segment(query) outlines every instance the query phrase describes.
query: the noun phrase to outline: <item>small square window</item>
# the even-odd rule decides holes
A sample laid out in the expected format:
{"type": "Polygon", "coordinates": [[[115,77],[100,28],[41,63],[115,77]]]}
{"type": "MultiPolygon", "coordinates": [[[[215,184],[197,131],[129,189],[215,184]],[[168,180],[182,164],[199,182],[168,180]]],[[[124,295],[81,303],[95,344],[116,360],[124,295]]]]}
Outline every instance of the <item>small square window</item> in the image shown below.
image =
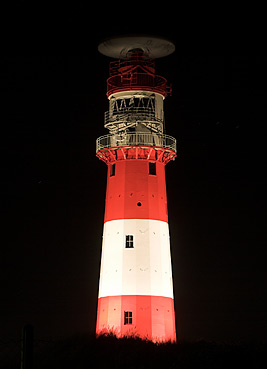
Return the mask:
{"type": "Polygon", "coordinates": [[[125,248],[134,248],[134,236],[132,235],[126,235],[125,244],[125,248]]]}
{"type": "Polygon", "coordinates": [[[110,176],[115,176],[115,164],[112,164],[110,170],[110,176]]]}
{"type": "Polygon", "coordinates": [[[125,311],[124,314],[124,325],[132,324],[132,312],[128,311],[125,311]]]}
{"type": "Polygon", "coordinates": [[[156,163],[154,162],[149,162],[149,174],[152,175],[156,175],[156,163]]]}

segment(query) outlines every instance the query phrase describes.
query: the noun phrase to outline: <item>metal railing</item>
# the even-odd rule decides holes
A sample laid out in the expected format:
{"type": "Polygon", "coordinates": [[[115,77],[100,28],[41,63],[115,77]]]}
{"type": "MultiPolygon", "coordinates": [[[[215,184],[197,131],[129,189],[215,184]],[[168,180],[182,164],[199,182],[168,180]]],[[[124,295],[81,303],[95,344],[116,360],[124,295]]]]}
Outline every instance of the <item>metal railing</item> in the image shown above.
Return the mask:
{"type": "Polygon", "coordinates": [[[152,74],[144,73],[140,73],[135,71],[131,73],[115,75],[108,78],[107,83],[107,94],[108,96],[116,92],[127,89],[132,90],[140,89],[141,90],[147,90],[157,92],[165,96],[166,96],[167,92],[167,83],[166,79],[160,76],[152,74]]]}
{"type": "Polygon", "coordinates": [[[110,134],[103,136],[99,137],[96,142],[96,153],[100,150],[105,148],[125,146],[150,146],[161,147],[172,150],[176,152],[176,139],[171,136],[163,134],[145,133],[122,133],[120,134],[110,134]]]}
{"type": "Polygon", "coordinates": [[[111,113],[110,111],[106,111],[104,115],[104,123],[106,128],[110,125],[118,124],[123,123],[142,122],[148,122],[156,124],[163,124],[163,116],[161,117],[156,116],[155,112],[152,108],[144,107],[127,107],[111,113]]]}
{"type": "Polygon", "coordinates": [[[144,59],[143,56],[144,55],[136,54],[128,58],[127,55],[123,55],[129,60],[122,59],[113,61],[111,61],[109,65],[110,67],[109,72],[110,70],[110,76],[121,74],[125,71],[128,70],[133,70],[133,68],[140,67],[147,70],[150,74],[154,74],[155,72],[155,60],[153,59],[144,59]]]}

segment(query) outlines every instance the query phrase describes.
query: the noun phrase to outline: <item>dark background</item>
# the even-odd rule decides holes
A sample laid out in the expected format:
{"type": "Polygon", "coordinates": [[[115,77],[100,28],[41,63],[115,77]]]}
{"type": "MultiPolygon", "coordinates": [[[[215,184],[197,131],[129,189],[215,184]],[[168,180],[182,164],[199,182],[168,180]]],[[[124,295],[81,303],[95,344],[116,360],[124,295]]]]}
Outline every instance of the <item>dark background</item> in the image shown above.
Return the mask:
{"type": "MultiPolygon", "coordinates": [[[[1,142],[1,201],[2,225],[0,266],[1,294],[0,338],[19,338],[24,323],[34,324],[36,338],[64,337],[83,332],[94,332],[95,327],[105,194],[106,166],[95,157],[95,138],[107,133],[103,126],[103,114],[109,108],[105,93],[109,59],[97,52],[97,45],[104,37],[123,33],[118,27],[104,32],[95,32],[79,52],[88,52],[83,56],[48,56],[44,52],[37,56],[9,56],[1,58],[2,127],[1,142]]],[[[173,95],[165,100],[166,133],[177,138],[178,158],[166,166],[167,188],[178,340],[253,341],[266,341],[267,315],[266,282],[266,146],[264,132],[266,121],[266,58],[255,51],[244,53],[189,52],[183,53],[180,48],[180,38],[173,29],[157,31],[144,29],[145,33],[158,34],[172,39],[176,45],[176,53],[157,61],[157,72],[173,84],[173,95]]]]}

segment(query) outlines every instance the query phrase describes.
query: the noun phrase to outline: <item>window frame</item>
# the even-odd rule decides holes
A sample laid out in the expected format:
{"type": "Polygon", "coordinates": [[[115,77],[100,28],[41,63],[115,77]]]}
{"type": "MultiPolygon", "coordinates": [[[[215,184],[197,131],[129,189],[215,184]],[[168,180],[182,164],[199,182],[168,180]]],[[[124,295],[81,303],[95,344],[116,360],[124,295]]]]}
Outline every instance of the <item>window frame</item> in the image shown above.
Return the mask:
{"type": "Polygon", "coordinates": [[[111,163],[110,172],[110,177],[111,177],[115,176],[115,172],[116,166],[115,168],[115,163],[113,163],[112,165],[111,163]]]}
{"type": "Polygon", "coordinates": [[[156,164],[156,162],[149,162],[149,175],[157,175],[156,164]]]}
{"type": "Polygon", "coordinates": [[[132,311],[124,311],[124,325],[132,325],[133,323],[133,315],[132,311]]]}
{"type": "Polygon", "coordinates": [[[125,248],[130,248],[128,249],[134,248],[134,235],[130,234],[126,234],[128,235],[125,235],[125,248]]]}

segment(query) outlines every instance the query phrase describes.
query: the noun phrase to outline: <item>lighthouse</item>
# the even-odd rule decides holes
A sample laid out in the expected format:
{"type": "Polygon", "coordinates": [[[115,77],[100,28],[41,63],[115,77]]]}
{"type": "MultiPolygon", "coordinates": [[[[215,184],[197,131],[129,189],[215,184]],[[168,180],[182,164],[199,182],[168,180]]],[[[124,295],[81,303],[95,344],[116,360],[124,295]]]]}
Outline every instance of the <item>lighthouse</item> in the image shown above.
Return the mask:
{"type": "Polygon", "coordinates": [[[106,195],[97,314],[96,333],[112,333],[118,337],[135,336],[157,342],[176,341],[175,317],[172,272],[165,175],[165,165],[176,158],[176,139],[165,134],[165,125],[163,104],[165,97],[171,92],[166,79],[156,74],[155,59],[167,56],[176,50],[174,44],[168,40],[159,37],[141,36],[129,36],[112,38],[102,42],[98,47],[99,52],[111,58],[107,83],[107,97],[109,101],[109,107],[104,116],[104,126],[109,132],[96,140],[96,156],[107,165],[107,180],[106,195]]]}

